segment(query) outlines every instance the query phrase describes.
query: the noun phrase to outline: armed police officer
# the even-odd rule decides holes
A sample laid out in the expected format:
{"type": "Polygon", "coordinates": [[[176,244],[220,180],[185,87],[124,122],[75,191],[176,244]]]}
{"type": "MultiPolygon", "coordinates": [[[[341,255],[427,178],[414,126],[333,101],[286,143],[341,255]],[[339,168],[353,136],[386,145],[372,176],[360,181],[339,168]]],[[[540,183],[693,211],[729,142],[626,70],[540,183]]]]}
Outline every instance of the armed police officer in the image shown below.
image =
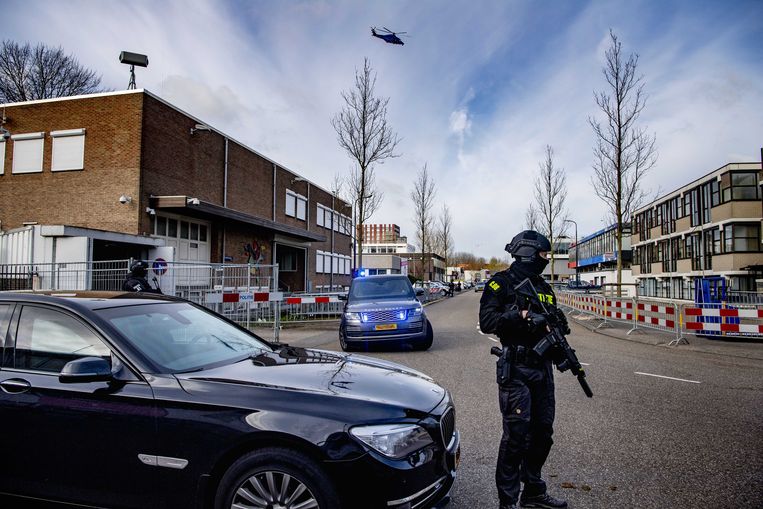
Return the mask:
{"type": "Polygon", "coordinates": [[[130,265],[130,270],[123,283],[122,290],[127,292],[162,293],[158,286],[155,288],[150,285],[146,278],[148,265],[145,261],[135,261],[130,265]]]}
{"type": "MultiPolygon", "coordinates": [[[[548,263],[547,256],[551,248],[549,240],[535,231],[527,230],[515,236],[505,249],[515,258],[509,269],[498,273],[487,283],[480,304],[480,327],[483,332],[495,334],[500,339],[503,349],[499,364],[499,404],[502,415],[503,431],[496,468],[496,481],[501,509],[514,509],[518,501],[522,507],[545,508],[567,508],[567,503],[549,495],[541,471],[551,448],[555,410],[554,382],[551,359],[538,355],[532,349],[548,332],[547,320],[519,286],[534,288],[539,301],[545,303],[546,309],[556,309],[556,298],[551,288],[540,275],[548,263]],[[520,480],[524,486],[520,500],[520,480]]],[[[564,328],[569,331],[565,320],[564,328]]]]}

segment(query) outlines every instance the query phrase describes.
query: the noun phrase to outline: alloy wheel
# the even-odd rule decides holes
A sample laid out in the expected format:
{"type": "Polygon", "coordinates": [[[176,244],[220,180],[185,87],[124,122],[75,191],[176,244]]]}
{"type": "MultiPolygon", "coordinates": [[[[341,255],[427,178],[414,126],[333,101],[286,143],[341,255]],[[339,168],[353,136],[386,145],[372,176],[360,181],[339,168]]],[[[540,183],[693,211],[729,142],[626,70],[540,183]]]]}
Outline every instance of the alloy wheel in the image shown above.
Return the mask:
{"type": "Polygon", "coordinates": [[[314,509],[319,508],[318,502],[307,486],[298,479],[283,472],[269,470],[254,474],[245,480],[237,489],[230,509],[314,509]]]}

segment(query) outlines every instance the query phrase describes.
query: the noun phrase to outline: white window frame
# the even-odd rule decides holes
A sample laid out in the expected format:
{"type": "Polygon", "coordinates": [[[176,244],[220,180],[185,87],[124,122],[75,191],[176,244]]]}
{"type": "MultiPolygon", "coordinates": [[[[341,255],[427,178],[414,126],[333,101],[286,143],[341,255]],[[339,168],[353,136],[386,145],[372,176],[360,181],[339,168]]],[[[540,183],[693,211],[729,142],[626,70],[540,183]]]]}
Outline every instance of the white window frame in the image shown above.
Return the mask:
{"type": "Polygon", "coordinates": [[[1,139],[0,140],[0,175],[3,175],[4,173],[5,154],[6,144],[5,140],[1,139]]]}
{"type": "Polygon", "coordinates": [[[325,209],[322,205],[318,204],[317,203],[316,216],[316,224],[319,226],[323,227],[324,225],[324,209],[325,209]]]}
{"type": "Polygon", "coordinates": [[[307,200],[306,198],[300,195],[297,195],[296,202],[296,218],[302,220],[306,220],[307,200]]]}
{"type": "Polygon", "coordinates": [[[316,273],[323,273],[324,261],[324,252],[322,251],[316,251],[316,273]]]}
{"type": "Polygon", "coordinates": [[[296,217],[296,205],[297,195],[293,192],[287,189],[286,193],[285,204],[285,215],[292,217],[296,217]]]}
{"type": "Polygon", "coordinates": [[[10,137],[14,142],[14,152],[12,166],[12,174],[41,173],[43,170],[44,132],[38,132],[36,133],[29,133],[13,135],[10,137]],[[20,146],[23,147],[25,143],[32,147],[34,141],[36,146],[26,150],[35,150],[34,154],[29,153],[33,159],[30,160],[35,164],[24,167],[20,167],[19,159],[18,155],[20,146]]]}
{"type": "Polygon", "coordinates": [[[51,171],[60,171],[83,170],[84,166],[85,134],[86,129],[77,129],[53,131],[50,134],[52,141],[51,171]],[[64,151],[70,151],[69,155],[64,151]]]}

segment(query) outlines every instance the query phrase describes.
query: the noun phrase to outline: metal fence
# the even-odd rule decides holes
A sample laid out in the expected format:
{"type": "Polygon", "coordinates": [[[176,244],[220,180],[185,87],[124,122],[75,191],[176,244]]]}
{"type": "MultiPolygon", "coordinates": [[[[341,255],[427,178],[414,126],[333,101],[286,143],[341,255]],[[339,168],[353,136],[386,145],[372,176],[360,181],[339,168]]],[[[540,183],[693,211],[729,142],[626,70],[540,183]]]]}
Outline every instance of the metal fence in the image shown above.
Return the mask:
{"type": "Polygon", "coordinates": [[[572,292],[558,292],[559,303],[573,316],[583,317],[595,323],[595,328],[607,327],[615,323],[630,325],[628,335],[644,329],[651,329],[675,335],[670,344],[688,343],[687,337],[691,335],[763,338],[763,304],[746,302],[726,302],[714,304],[697,304],[687,301],[638,297],[618,298],[572,292]]]}
{"type": "Polygon", "coordinates": [[[46,263],[40,264],[0,264],[0,291],[39,290],[82,290],[113,291],[120,290],[129,266],[130,260],[116,260],[112,261],[46,263]]]}

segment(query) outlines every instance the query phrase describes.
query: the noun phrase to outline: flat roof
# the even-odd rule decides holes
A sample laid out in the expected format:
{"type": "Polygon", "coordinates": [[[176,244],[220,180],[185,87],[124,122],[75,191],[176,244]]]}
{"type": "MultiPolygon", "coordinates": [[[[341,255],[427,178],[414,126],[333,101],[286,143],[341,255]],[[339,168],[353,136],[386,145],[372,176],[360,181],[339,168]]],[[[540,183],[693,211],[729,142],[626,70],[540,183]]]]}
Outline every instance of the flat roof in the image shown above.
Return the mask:
{"type": "MultiPolygon", "coordinates": [[[[210,128],[210,130],[237,144],[255,154],[300,178],[302,178],[312,186],[332,195],[333,193],[318,185],[294,171],[270,158],[235,138],[212,126],[199,118],[192,115],[166,100],[146,89],[136,89],[134,90],[126,90],[71,96],[11,103],[0,103],[1,107],[13,107],[43,104],[66,101],[82,100],[124,95],[137,94],[144,94],[183,114],[187,117],[210,128]]],[[[342,198],[336,197],[341,202],[349,206],[342,198]]]]}
{"type": "Polygon", "coordinates": [[[676,189],[657,198],[651,202],[633,211],[633,216],[666,200],[673,198],[677,194],[685,190],[693,187],[703,181],[710,178],[715,175],[726,171],[739,170],[761,170],[761,163],[757,162],[738,162],[734,163],[728,163],[676,189]]]}

